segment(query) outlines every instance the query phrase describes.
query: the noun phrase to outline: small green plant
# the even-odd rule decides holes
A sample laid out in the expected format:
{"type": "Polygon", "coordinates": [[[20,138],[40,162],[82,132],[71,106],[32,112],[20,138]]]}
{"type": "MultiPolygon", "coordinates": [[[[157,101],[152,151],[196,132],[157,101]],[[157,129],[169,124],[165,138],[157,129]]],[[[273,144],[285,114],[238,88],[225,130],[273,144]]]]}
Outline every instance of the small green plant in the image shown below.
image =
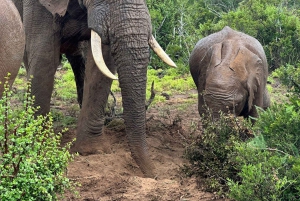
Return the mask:
{"type": "Polygon", "coordinates": [[[264,112],[260,112],[260,119],[256,122],[255,129],[257,134],[258,133],[265,137],[264,138],[266,142],[266,146],[275,148],[279,149],[288,154],[296,156],[299,156],[300,144],[300,138],[299,134],[300,126],[300,118],[299,111],[297,111],[295,106],[291,104],[278,104],[274,103],[269,109],[264,112]]]}
{"type": "Polygon", "coordinates": [[[56,97],[60,100],[67,101],[72,101],[76,100],[77,96],[77,93],[75,80],[73,72],[71,69],[71,67],[66,67],[70,65],[69,63],[65,63],[64,68],[57,73],[58,74],[55,80],[55,84],[54,95],[56,97]]]}
{"type": "Polygon", "coordinates": [[[2,99],[0,101],[0,192],[0,200],[10,201],[21,200],[57,200],[67,189],[74,190],[75,184],[68,179],[66,174],[68,163],[75,157],[67,151],[70,147],[70,142],[64,147],[60,146],[61,133],[55,134],[53,128],[52,118],[50,114],[46,116],[34,116],[38,108],[33,107],[33,99],[30,95],[30,86],[29,82],[22,107],[18,109],[11,106],[10,100],[12,93],[8,88],[8,84],[6,81],[2,99]]]}

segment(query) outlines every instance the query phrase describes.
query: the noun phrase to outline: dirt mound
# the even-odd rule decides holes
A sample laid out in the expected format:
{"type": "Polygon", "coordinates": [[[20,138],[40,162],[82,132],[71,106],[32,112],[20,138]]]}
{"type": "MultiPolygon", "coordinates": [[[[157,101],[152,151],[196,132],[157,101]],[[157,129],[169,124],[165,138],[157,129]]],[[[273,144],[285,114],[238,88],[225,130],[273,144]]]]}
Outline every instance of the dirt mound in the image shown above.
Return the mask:
{"type": "MultiPolygon", "coordinates": [[[[105,201],[176,201],[189,201],[214,200],[214,196],[208,193],[202,192],[198,189],[194,178],[186,178],[181,171],[181,167],[187,162],[183,157],[185,145],[190,142],[191,138],[199,134],[199,127],[198,129],[199,117],[195,97],[192,104],[189,100],[189,94],[183,98],[179,96],[168,101],[162,104],[156,104],[147,111],[147,140],[149,147],[150,156],[156,168],[156,179],[145,178],[134,161],[131,157],[129,148],[127,144],[124,127],[121,121],[113,126],[106,127],[102,136],[104,142],[99,146],[100,150],[98,154],[86,156],[77,156],[73,162],[69,165],[68,172],[68,177],[73,180],[81,184],[77,189],[80,194],[79,198],[74,197],[71,193],[67,193],[64,200],[105,201]]],[[[69,141],[75,137],[75,131],[71,130],[63,136],[64,141],[69,141]]]]}

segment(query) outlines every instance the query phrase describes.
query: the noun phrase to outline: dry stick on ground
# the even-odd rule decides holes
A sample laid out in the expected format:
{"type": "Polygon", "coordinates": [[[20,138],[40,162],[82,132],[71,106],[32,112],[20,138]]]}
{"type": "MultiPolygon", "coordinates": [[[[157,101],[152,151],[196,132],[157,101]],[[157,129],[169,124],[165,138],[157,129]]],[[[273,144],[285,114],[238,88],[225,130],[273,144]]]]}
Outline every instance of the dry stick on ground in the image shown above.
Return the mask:
{"type": "MultiPolygon", "coordinates": [[[[111,107],[110,108],[110,114],[109,116],[105,118],[105,125],[106,125],[110,122],[115,118],[122,118],[123,114],[124,113],[116,114],[115,110],[116,112],[116,99],[112,91],[110,91],[110,93],[112,96],[114,100],[111,107]]],[[[151,87],[151,93],[150,97],[148,101],[146,101],[145,105],[145,109],[147,110],[152,102],[153,102],[154,99],[156,94],[155,95],[154,86],[154,82],[153,80],[151,87]]]]}
{"type": "Polygon", "coordinates": [[[111,108],[111,116],[112,118],[116,116],[115,111],[116,111],[115,107],[116,109],[116,99],[112,91],[110,91],[110,93],[112,96],[114,100],[113,105],[111,108]]]}
{"type": "Polygon", "coordinates": [[[145,106],[146,111],[150,105],[153,101],[155,97],[156,93],[155,95],[154,86],[154,82],[153,80],[151,87],[151,95],[145,106]]]}

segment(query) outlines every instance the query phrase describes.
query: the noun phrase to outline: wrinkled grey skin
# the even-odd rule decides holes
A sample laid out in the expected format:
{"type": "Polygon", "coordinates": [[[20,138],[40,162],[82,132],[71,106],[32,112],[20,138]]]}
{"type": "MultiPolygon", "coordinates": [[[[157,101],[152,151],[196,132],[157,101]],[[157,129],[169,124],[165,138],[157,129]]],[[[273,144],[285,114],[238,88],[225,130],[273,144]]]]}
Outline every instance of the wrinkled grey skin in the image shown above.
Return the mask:
{"type": "Polygon", "coordinates": [[[220,31],[210,35],[200,40],[196,45],[190,56],[189,64],[191,73],[198,90],[198,109],[200,115],[205,114],[205,104],[213,112],[213,116],[219,118],[219,111],[227,112],[229,111],[237,116],[251,117],[257,117],[257,111],[255,106],[261,107],[265,109],[269,106],[270,102],[268,93],[266,89],[266,85],[268,73],[268,69],[266,57],[262,46],[255,38],[240,32],[238,32],[227,26],[220,31]]]}
{"type": "Polygon", "coordinates": [[[85,155],[95,153],[101,143],[99,139],[104,122],[104,110],[111,86],[112,80],[104,76],[96,66],[91,51],[90,43],[88,42],[87,49],[81,50],[81,45],[90,40],[91,29],[98,33],[102,39],[102,48],[105,62],[112,73],[117,71],[121,90],[127,135],[132,155],[146,177],[154,177],[154,167],[148,155],[145,128],[145,112],[146,76],[150,55],[148,41],[151,35],[151,21],[145,0],[22,0],[23,4],[18,0],[14,0],[22,15],[24,23],[26,36],[26,46],[24,62],[29,75],[33,75],[32,86],[32,92],[36,99],[36,104],[41,107],[39,114],[47,114],[50,109],[50,101],[53,88],[54,75],[60,63],[60,54],[65,53],[73,69],[77,85],[78,101],[81,106],[80,116],[78,120],[76,141],[73,150],[85,155]],[[86,52],[85,57],[82,52],[86,52]]]}
{"type": "Polygon", "coordinates": [[[25,46],[25,35],[23,27],[19,13],[14,4],[9,0],[2,0],[0,6],[0,28],[1,26],[0,33],[0,83],[1,81],[0,90],[0,97],[2,96],[3,90],[3,83],[5,82],[5,78],[10,72],[9,81],[9,85],[11,86],[16,77],[21,64],[25,46]]]}

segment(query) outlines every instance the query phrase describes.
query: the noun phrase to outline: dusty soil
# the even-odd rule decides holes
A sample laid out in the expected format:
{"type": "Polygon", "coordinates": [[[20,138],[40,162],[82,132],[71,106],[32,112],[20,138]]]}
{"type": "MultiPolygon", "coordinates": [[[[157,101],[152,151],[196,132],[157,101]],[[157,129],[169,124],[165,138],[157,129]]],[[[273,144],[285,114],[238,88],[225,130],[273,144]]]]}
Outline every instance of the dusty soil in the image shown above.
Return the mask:
{"type": "MultiPolygon", "coordinates": [[[[197,186],[195,178],[186,177],[180,169],[188,162],[183,157],[186,144],[190,144],[192,138],[200,134],[199,123],[199,116],[197,108],[197,99],[195,96],[196,91],[191,91],[186,94],[182,95],[171,96],[166,102],[152,105],[147,112],[147,140],[152,161],[154,162],[156,169],[156,179],[145,178],[134,161],[131,157],[129,148],[126,141],[126,136],[123,123],[121,119],[116,119],[104,129],[103,137],[103,142],[99,147],[99,154],[84,156],[76,156],[74,161],[70,163],[68,170],[68,177],[72,180],[77,182],[81,185],[77,189],[81,197],[77,197],[70,193],[66,193],[64,200],[69,201],[73,200],[92,201],[176,201],[187,201],[216,200],[213,194],[202,192],[197,186]]],[[[63,142],[67,142],[75,137],[75,129],[70,129],[63,137],[63,142]]]]}

